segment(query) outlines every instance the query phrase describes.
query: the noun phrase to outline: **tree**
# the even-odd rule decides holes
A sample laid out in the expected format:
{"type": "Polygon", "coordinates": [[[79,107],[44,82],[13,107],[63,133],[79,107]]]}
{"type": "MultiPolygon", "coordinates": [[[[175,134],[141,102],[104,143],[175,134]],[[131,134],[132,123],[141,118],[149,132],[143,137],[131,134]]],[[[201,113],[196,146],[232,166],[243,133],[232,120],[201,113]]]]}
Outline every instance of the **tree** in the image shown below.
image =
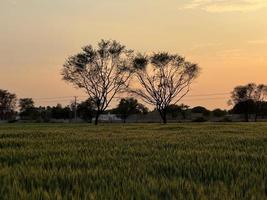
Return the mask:
{"type": "Polygon", "coordinates": [[[79,117],[84,120],[90,122],[92,122],[92,118],[93,118],[96,112],[96,106],[94,105],[94,101],[90,98],[85,101],[80,103],[77,107],[77,112],[79,117]]]}
{"type": "Polygon", "coordinates": [[[255,102],[251,99],[249,99],[245,101],[241,101],[236,103],[231,111],[231,113],[238,114],[244,114],[244,118],[247,123],[249,120],[249,115],[255,113],[255,102]]]}
{"type": "Polygon", "coordinates": [[[0,88],[0,120],[4,120],[11,119],[13,115],[14,117],[15,112],[16,102],[17,102],[16,95],[8,92],[7,90],[1,90],[0,88]]]}
{"type": "Polygon", "coordinates": [[[168,115],[169,113],[172,117],[173,118],[177,118],[179,113],[181,113],[181,107],[178,105],[172,104],[168,106],[167,105],[166,111],[168,115]]]}
{"type": "Polygon", "coordinates": [[[103,40],[98,43],[96,50],[90,45],[86,46],[82,48],[82,52],[68,58],[66,62],[63,67],[62,74],[64,80],[72,84],[76,87],[84,90],[92,100],[96,106],[96,118],[95,123],[97,126],[99,117],[108,107],[115,96],[119,93],[124,91],[128,87],[131,75],[133,71],[131,69],[131,65],[133,57],[132,55],[132,51],[128,50],[124,46],[119,43],[115,41],[107,41],[103,40]]]}
{"type": "Polygon", "coordinates": [[[30,109],[34,108],[34,102],[32,98],[23,98],[19,100],[19,104],[20,112],[23,112],[30,109]]]}
{"type": "Polygon", "coordinates": [[[244,114],[245,120],[247,123],[249,120],[249,114],[254,113],[255,115],[255,121],[257,121],[258,114],[260,111],[261,106],[263,101],[266,99],[267,95],[267,86],[263,85],[264,84],[258,85],[254,83],[249,83],[249,84],[242,86],[236,86],[232,92],[230,103],[234,105],[234,110],[238,110],[242,112],[244,114]]]}
{"type": "Polygon", "coordinates": [[[171,104],[176,104],[189,92],[191,83],[192,83],[199,73],[199,68],[197,64],[193,64],[189,62],[185,61],[185,59],[178,55],[174,55],[167,53],[155,53],[151,56],[145,56],[140,54],[135,57],[133,64],[135,71],[135,76],[137,80],[138,85],[130,91],[135,94],[141,98],[145,102],[151,105],[155,106],[161,117],[164,124],[168,123],[167,122],[166,113],[167,115],[167,107],[171,104]]]}
{"type": "Polygon", "coordinates": [[[192,114],[193,113],[196,113],[201,114],[207,117],[210,116],[210,111],[204,107],[202,106],[197,106],[191,109],[192,114]]]}
{"type": "Polygon", "coordinates": [[[183,104],[180,105],[181,113],[182,115],[184,120],[185,120],[187,116],[188,110],[190,106],[183,104]]]}
{"type": "Polygon", "coordinates": [[[215,108],[212,112],[213,116],[216,117],[224,117],[227,113],[227,111],[226,110],[222,110],[218,108],[216,110],[215,108]]]}
{"type": "Polygon", "coordinates": [[[261,106],[260,115],[263,117],[267,117],[267,102],[265,101],[266,102],[262,102],[261,106]]]}
{"type": "Polygon", "coordinates": [[[264,101],[266,100],[267,96],[267,85],[259,84],[261,85],[256,86],[253,97],[255,104],[255,123],[257,120],[258,116],[261,111],[263,107],[264,101]]]}
{"type": "Polygon", "coordinates": [[[37,108],[35,108],[33,99],[31,98],[23,98],[19,100],[20,116],[23,119],[37,119],[39,116],[39,112],[37,108]]]}
{"type": "Polygon", "coordinates": [[[171,114],[172,118],[177,118],[179,113],[182,115],[183,119],[186,119],[187,109],[188,111],[189,106],[183,104],[179,105],[172,104],[168,106],[167,107],[167,114],[171,114]]]}
{"type": "Polygon", "coordinates": [[[51,117],[54,119],[69,119],[73,117],[74,116],[71,116],[72,111],[71,111],[70,107],[66,106],[67,107],[63,107],[61,104],[57,104],[57,105],[51,108],[51,117]]]}
{"type": "Polygon", "coordinates": [[[114,113],[115,113],[120,116],[120,117],[123,121],[125,123],[127,118],[131,115],[134,114],[146,114],[148,111],[148,109],[143,105],[137,102],[139,101],[133,98],[124,98],[122,99],[121,99],[119,104],[118,104],[117,108],[114,109],[114,113]]]}

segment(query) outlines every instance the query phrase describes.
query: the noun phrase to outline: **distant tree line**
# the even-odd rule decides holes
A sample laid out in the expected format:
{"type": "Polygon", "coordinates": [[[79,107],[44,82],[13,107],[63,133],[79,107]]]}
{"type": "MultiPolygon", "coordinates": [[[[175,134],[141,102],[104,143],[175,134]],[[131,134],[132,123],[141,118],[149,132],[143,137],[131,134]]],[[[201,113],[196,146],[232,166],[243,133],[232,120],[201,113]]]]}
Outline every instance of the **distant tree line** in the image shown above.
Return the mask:
{"type": "Polygon", "coordinates": [[[236,86],[232,92],[231,100],[230,100],[229,104],[235,105],[231,111],[233,113],[239,114],[243,114],[244,115],[244,119],[247,123],[250,119],[250,115],[254,115],[254,121],[258,121],[258,117],[266,116],[267,112],[267,85],[262,84],[258,85],[254,83],[249,83],[249,84],[242,86],[236,86]]]}
{"type": "MultiPolygon", "coordinates": [[[[65,106],[58,104],[55,106],[49,106],[45,107],[39,106],[35,106],[35,103],[32,98],[27,98],[17,99],[16,95],[4,90],[0,90],[0,97],[1,95],[0,103],[1,107],[0,112],[0,120],[8,120],[13,121],[18,118],[23,121],[46,122],[57,120],[75,121],[75,112],[77,112],[77,117],[85,122],[92,123],[95,118],[97,111],[94,101],[90,98],[76,105],[72,104],[65,106]]],[[[229,121],[231,120],[226,117],[236,114],[243,116],[244,121],[249,121],[253,115],[253,121],[257,121],[258,118],[267,118],[267,102],[262,100],[262,94],[264,97],[265,93],[261,94],[260,102],[255,100],[255,96],[245,100],[241,101],[241,98],[235,99],[236,101],[232,108],[230,111],[219,109],[210,110],[202,106],[198,106],[191,108],[189,106],[182,104],[178,105],[173,103],[166,108],[166,114],[170,120],[178,121],[178,120],[202,122],[214,119],[229,121]]],[[[147,107],[134,98],[122,98],[114,109],[108,109],[102,114],[106,114],[108,113],[116,115],[124,123],[133,115],[139,116],[143,115],[144,116],[157,112],[157,109],[149,111],[147,107]]],[[[237,90],[242,87],[240,85],[233,90],[231,102],[233,102],[233,97],[237,98],[237,90]]],[[[255,88],[255,84],[248,84],[247,86],[255,88]]],[[[264,87],[260,85],[259,87],[264,87]]]]}

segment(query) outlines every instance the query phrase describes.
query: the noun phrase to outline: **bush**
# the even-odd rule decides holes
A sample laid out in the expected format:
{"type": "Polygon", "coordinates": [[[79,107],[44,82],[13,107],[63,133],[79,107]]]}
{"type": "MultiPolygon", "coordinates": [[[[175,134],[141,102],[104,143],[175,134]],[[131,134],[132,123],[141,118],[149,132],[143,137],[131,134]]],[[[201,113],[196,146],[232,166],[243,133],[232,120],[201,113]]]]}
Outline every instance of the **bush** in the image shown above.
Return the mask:
{"type": "Polygon", "coordinates": [[[216,109],[212,111],[214,117],[222,117],[226,115],[227,113],[227,111],[219,109],[216,109]]]}
{"type": "Polygon", "coordinates": [[[207,119],[203,117],[199,117],[194,119],[193,118],[192,122],[206,122],[207,120],[207,119]]]}
{"type": "Polygon", "coordinates": [[[229,117],[225,117],[219,121],[217,122],[232,122],[232,119],[228,118],[229,117]]]}
{"type": "Polygon", "coordinates": [[[10,120],[9,119],[8,123],[15,123],[19,121],[15,119],[14,119],[10,120]]]}

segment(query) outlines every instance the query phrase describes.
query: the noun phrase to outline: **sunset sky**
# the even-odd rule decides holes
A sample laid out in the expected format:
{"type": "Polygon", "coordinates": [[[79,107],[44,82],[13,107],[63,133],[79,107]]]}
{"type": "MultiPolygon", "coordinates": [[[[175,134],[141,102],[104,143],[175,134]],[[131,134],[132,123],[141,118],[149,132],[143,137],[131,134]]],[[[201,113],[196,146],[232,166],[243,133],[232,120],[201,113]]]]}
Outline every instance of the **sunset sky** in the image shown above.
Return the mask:
{"type": "Polygon", "coordinates": [[[57,104],[55,102],[68,103],[73,95],[85,96],[85,94],[62,81],[60,74],[61,67],[67,57],[80,51],[81,47],[87,44],[95,44],[101,39],[116,39],[131,49],[142,52],[167,51],[185,56],[188,60],[198,63],[202,70],[200,75],[194,84],[189,95],[182,101],[191,106],[202,105],[211,109],[216,107],[227,108],[228,94],[235,86],[251,82],[267,84],[267,0],[261,0],[0,0],[0,89],[6,89],[16,94],[20,97],[34,97],[38,105],[57,104]]]}

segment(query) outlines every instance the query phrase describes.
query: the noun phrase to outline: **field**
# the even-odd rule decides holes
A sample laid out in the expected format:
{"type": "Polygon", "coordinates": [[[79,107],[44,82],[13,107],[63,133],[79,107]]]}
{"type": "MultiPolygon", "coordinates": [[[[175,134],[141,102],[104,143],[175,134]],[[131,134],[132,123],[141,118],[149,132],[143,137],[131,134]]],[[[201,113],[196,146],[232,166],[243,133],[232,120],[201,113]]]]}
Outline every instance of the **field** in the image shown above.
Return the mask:
{"type": "Polygon", "coordinates": [[[206,123],[200,124],[199,123],[162,125],[158,124],[107,124],[96,127],[88,124],[5,124],[0,125],[0,199],[228,199],[267,199],[267,123],[247,123],[212,124],[206,123]]]}

